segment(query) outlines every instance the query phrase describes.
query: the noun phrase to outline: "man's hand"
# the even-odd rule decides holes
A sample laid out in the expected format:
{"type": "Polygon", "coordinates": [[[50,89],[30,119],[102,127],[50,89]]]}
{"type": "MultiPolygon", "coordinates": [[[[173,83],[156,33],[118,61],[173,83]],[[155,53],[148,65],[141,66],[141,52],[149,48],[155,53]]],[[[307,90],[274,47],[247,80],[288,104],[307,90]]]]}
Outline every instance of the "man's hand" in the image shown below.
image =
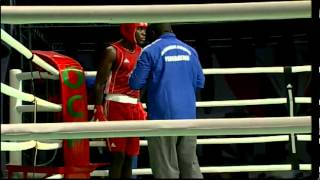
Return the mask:
{"type": "Polygon", "coordinates": [[[104,106],[102,105],[95,105],[94,109],[94,113],[92,118],[91,121],[107,121],[106,114],[105,116],[104,110],[104,106]]]}

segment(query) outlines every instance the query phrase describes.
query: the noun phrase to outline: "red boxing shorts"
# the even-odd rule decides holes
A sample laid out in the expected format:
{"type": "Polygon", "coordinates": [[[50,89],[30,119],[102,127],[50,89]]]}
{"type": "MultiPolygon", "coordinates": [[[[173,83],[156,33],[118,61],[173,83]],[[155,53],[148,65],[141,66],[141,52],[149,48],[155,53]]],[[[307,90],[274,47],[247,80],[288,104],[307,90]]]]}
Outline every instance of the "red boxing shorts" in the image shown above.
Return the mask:
{"type": "MultiPolygon", "coordinates": [[[[107,118],[109,121],[130,120],[146,120],[147,113],[144,110],[141,103],[140,102],[136,104],[124,103],[117,102],[113,101],[106,101],[107,111],[107,118]]],[[[123,152],[128,155],[131,156],[137,156],[139,153],[140,148],[139,137],[127,137],[123,138],[107,138],[106,143],[106,145],[110,152],[123,152]]]]}

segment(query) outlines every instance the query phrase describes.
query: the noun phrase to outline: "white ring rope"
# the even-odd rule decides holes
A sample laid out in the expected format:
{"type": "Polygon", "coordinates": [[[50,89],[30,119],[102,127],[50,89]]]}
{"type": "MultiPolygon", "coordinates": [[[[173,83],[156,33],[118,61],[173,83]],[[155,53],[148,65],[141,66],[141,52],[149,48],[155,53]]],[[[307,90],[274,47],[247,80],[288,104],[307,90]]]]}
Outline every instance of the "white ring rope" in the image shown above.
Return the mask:
{"type": "MultiPolygon", "coordinates": [[[[279,165],[252,165],[232,166],[222,166],[204,167],[200,167],[201,172],[204,173],[212,173],[233,172],[249,172],[270,171],[289,171],[293,169],[291,164],[281,164],[279,165]]],[[[142,168],[140,169],[133,169],[132,173],[134,174],[132,175],[151,175],[152,173],[151,169],[149,168],[142,168]]],[[[89,175],[94,176],[104,176],[108,175],[108,170],[96,170],[89,175]]],[[[307,170],[311,170],[311,169],[310,165],[302,164],[300,166],[301,171],[302,169],[307,170]],[[310,166],[310,169],[306,169],[309,168],[305,166],[310,166]]]]}
{"type": "MultiPolygon", "coordinates": [[[[33,62],[41,67],[54,75],[59,75],[59,72],[53,67],[36,55],[34,54],[32,54],[32,52],[19,42],[2,29],[1,30],[1,39],[9,45],[15,49],[24,56],[28,59],[31,59],[32,63],[33,62]]],[[[2,14],[1,17],[2,19],[2,14]]]]}
{"type": "Polygon", "coordinates": [[[22,80],[39,79],[45,79],[58,80],[59,78],[59,76],[58,75],[54,75],[47,73],[49,72],[44,72],[35,71],[31,72],[25,72],[17,74],[16,77],[18,80],[22,80]]]}
{"type": "MultiPolygon", "coordinates": [[[[292,165],[290,164],[282,164],[278,165],[258,165],[234,166],[230,166],[216,167],[200,167],[201,172],[204,173],[212,173],[233,172],[249,172],[270,171],[289,171],[293,169],[292,165]]],[[[149,168],[143,168],[139,169],[133,169],[132,172],[133,175],[151,175],[152,173],[151,169],[149,168]]],[[[93,177],[99,176],[100,177],[104,176],[109,175],[109,171],[107,170],[96,170],[89,174],[93,177]]],[[[307,170],[311,170],[311,164],[299,164],[299,169],[307,171],[307,170]]],[[[63,175],[59,174],[57,174],[46,178],[49,179],[63,179],[63,175]]]]}
{"type": "MultiPolygon", "coordinates": [[[[297,140],[300,141],[311,141],[311,135],[299,135],[298,137],[297,135],[297,140]]],[[[320,143],[320,139],[319,137],[319,141],[320,143]]]]}
{"type": "MultiPolygon", "coordinates": [[[[206,75],[213,74],[243,74],[264,73],[284,73],[284,67],[249,67],[245,68],[204,68],[202,72],[206,75]]],[[[37,79],[48,79],[57,80],[58,76],[53,75],[46,72],[43,72],[35,71],[33,72],[26,72],[17,74],[17,78],[20,80],[28,80],[32,78],[37,79]]],[[[292,73],[311,72],[311,65],[303,65],[301,66],[292,66],[292,73]]],[[[84,73],[86,77],[95,77],[97,73],[96,71],[85,71],[84,73]]]]}
{"type": "MultiPolygon", "coordinates": [[[[260,99],[240,100],[231,100],[211,101],[197,101],[196,103],[196,107],[219,107],[234,106],[238,106],[259,105],[269,105],[282,104],[286,104],[287,102],[287,98],[267,98],[265,99],[260,99]]],[[[34,105],[20,105],[16,107],[18,112],[33,112],[34,110],[34,105]]],[[[62,108],[55,108],[55,109],[44,107],[46,106],[38,106],[37,112],[60,112],[62,108]]],[[[298,104],[307,104],[311,103],[311,98],[309,97],[295,97],[295,103],[298,104]]],[[[88,110],[92,110],[94,109],[94,105],[88,105],[88,110]]],[[[144,102],[142,107],[146,108],[146,104],[144,102]]]]}
{"type": "MultiPolygon", "coordinates": [[[[225,144],[246,143],[255,143],[274,142],[289,141],[289,136],[287,135],[279,135],[277,136],[272,136],[252,137],[230,138],[217,138],[201,139],[197,139],[197,144],[225,144]]],[[[18,151],[30,149],[35,147],[42,150],[47,149],[53,149],[53,147],[59,148],[62,147],[62,140],[51,143],[45,142],[47,143],[42,143],[38,141],[38,147],[36,147],[36,141],[32,140],[31,141],[19,142],[1,142],[1,147],[2,147],[1,151],[18,151]]],[[[105,147],[105,141],[90,141],[90,147],[105,147]]],[[[147,146],[147,141],[145,140],[140,140],[140,146],[147,146]]]]}
{"type": "Polygon", "coordinates": [[[36,141],[32,140],[31,141],[19,142],[1,142],[1,151],[19,151],[26,150],[36,147],[36,141]]]}
{"type": "Polygon", "coordinates": [[[19,142],[1,142],[1,151],[20,151],[29,149],[34,148],[41,150],[52,150],[57,149],[62,147],[62,140],[54,141],[56,142],[52,142],[46,141],[48,142],[43,142],[32,140],[31,141],[19,142]]]}
{"type": "MultiPolygon", "coordinates": [[[[269,136],[253,137],[249,137],[229,138],[215,138],[201,139],[197,139],[197,143],[198,145],[213,144],[236,144],[255,143],[259,143],[274,142],[278,142],[289,141],[289,135],[275,135],[273,136],[269,136]]],[[[90,147],[103,147],[105,146],[105,142],[103,141],[90,141],[90,147]]],[[[140,140],[140,146],[147,146],[148,144],[146,140],[140,140]]],[[[299,136],[301,135],[296,135],[299,136]]]]}
{"type": "Polygon", "coordinates": [[[232,21],[282,19],[311,18],[311,1],[283,1],[279,2],[257,2],[235,3],[198,4],[162,5],[124,5],[120,6],[110,5],[88,6],[1,6],[1,16],[3,24],[21,24],[44,23],[113,23],[136,22],[147,22],[151,23],[160,22],[209,22],[232,21]]]}
{"type": "MultiPolygon", "coordinates": [[[[204,68],[202,72],[206,75],[213,74],[243,74],[264,73],[284,73],[284,67],[249,67],[245,68],[204,68]]],[[[28,80],[32,78],[35,79],[49,79],[56,80],[60,77],[44,72],[35,71],[33,72],[26,72],[17,74],[17,79],[20,80],[28,80]]],[[[301,66],[292,66],[292,73],[311,72],[311,65],[303,65],[301,66]]],[[[85,71],[84,73],[86,77],[95,77],[97,72],[95,71],[85,71]]]]}
{"type": "MultiPolygon", "coordinates": [[[[217,68],[203,69],[204,74],[249,74],[256,73],[254,74],[261,73],[284,73],[284,67],[248,67],[244,68],[217,68]]],[[[311,66],[309,65],[305,65],[303,66],[292,66],[292,73],[309,72],[311,72],[311,66]]]]}
{"type": "Polygon", "coordinates": [[[33,102],[35,101],[37,105],[43,106],[49,109],[51,109],[55,111],[61,111],[61,105],[58,105],[47,101],[37,97],[34,97],[34,95],[22,92],[5,84],[1,83],[1,93],[23,100],[24,101],[31,102],[35,103],[33,102]]]}
{"type": "Polygon", "coordinates": [[[3,124],[1,128],[1,137],[3,141],[24,140],[34,140],[57,139],[72,139],[95,138],[118,137],[129,137],[138,136],[142,137],[155,136],[192,135],[255,135],[268,134],[311,133],[311,116],[300,116],[298,117],[286,117],[246,118],[226,118],[208,119],[186,120],[162,120],[140,121],[117,121],[95,122],[52,123],[43,123],[35,124],[31,123],[17,124],[3,124]]]}
{"type": "MultiPolygon", "coordinates": [[[[279,165],[256,165],[238,166],[208,167],[200,167],[201,172],[204,173],[213,173],[232,172],[251,172],[272,171],[288,171],[293,170],[293,168],[291,164],[281,164],[279,165]]],[[[151,175],[152,173],[151,169],[149,168],[143,168],[139,169],[133,169],[132,171],[133,175],[151,175]]],[[[104,176],[109,175],[109,171],[107,170],[96,170],[89,174],[93,177],[99,176],[100,177],[104,176]]],[[[299,169],[302,170],[307,171],[311,170],[311,164],[299,164],[299,169]]],[[[63,175],[59,174],[57,174],[46,178],[49,179],[63,179],[63,175]]]]}
{"type": "MultiPolygon", "coordinates": [[[[61,174],[55,174],[53,175],[46,178],[47,179],[64,179],[64,176],[61,174]]],[[[104,174],[103,176],[105,176],[104,174]]]]}
{"type": "MultiPolygon", "coordinates": [[[[289,141],[289,135],[275,135],[271,136],[250,137],[228,138],[215,138],[201,139],[197,139],[197,144],[199,145],[212,144],[233,144],[256,143],[279,142],[289,141]]],[[[59,148],[63,147],[62,146],[62,140],[52,140],[44,142],[37,141],[31,140],[32,141],[16,142],[1,142],[1,151],[20,151],[29,149],[34,148],[36,148],[40,150],[51,150],[59,148]]],[[[91,140],[90,143],[90,147],[105,147],[105,141],[95,141],[91,140]]],[[[311,141],[311,135],[296,135],[297,139],[297,141],[311,141]]],[[[146,140],[140,140],[140,146],[147,146],[147,143],[148,144],[146,140]]]]}
{"type": "MultiPolygon", "coordinates": [[[[284,68],[286,67],[247,67],[245,68],[205,68],[204,67],[203,72],[205,75],[214,74],[246,74],[265,73],[284,73],[284,68]]],[[[304,65],[300,66],[291,66],[292,68],[292,73],[298,73],[307,72],[311,72],[311,65],[304,65]]],[[[95,77],[97,72],[95,71],[85,71],[84,74],[88,77],[95,77]]]]}
{"type": "MultiPolygon", "coordinates": [[[[269,105],[282,104],[286,104],[288,100],[286,99],[288,98],[266,98],[264,99],[258,99],[240,100],[230,100],[212,101],[200,101],[196,102],[196,106],[199,107],[214,107],[233,106],[239,106],[258,105],[269,105]]],[[[309,97],[295,97],[296,103],[311,103],[311,98],[309,97]]]]}

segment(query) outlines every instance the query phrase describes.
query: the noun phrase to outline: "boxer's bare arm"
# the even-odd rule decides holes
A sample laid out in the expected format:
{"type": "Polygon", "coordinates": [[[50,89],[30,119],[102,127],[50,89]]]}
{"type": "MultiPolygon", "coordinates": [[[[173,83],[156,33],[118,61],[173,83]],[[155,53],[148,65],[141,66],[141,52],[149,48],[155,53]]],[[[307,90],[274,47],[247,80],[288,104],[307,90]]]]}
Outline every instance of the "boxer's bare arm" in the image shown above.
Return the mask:
{"type": "Polygon", "coordinates": [[[104,89],[108,80],[112,70],[112,66],[115,61],[116,57],[116,51],[114,47],[110,46],[105,49],[105,50],[100,61],[100,63],[98,67],[96,78],[94,89],[95,93],[95,100],[94,98],[95,104],[102,104],[103,101],[104,89]]]}

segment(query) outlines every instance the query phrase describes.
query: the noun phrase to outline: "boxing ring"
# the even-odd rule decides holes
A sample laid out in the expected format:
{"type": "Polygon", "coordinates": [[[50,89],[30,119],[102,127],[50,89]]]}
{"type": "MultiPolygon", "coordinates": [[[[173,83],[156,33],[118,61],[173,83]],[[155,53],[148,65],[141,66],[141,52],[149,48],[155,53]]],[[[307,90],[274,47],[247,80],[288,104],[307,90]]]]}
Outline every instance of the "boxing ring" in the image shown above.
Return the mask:
{"type": "MultiPolygon", "coordinates": [[[[10,158],[9,165],[21,166],[21,151],[34,148],[40,150],[52,150],[66,147],[68,140],[87,140],[83,152],[87,154],[91,147],[102,147],[106,145],[101,141],[88,141],[88,138],[123,137],[139,136],[143,137],[154,136],[193,135],[201,136],[208,135],[244,135],[249,137],[198,139],[197,144],[226,144],[280,142],[288,142],[291,146],[291,152],[293,156],[297,153],[296,146],[297,141],[311,141],[311,116],[294,116],[294,104],[311,104],[311,97],[293,97],[291,82],[286,83],[288,97],[258,99],[207,101],[200,101],[196,103],[197,108],[206,107],[245,106],[287,104],[289,108],[288,117],[266,117],[197,119],[197,121],[183,120],[158,120],[139,122],[126,121],[90,122],[86,119],[80,122],[64,123],[22,123],[22,113],[31,112],[60,112],[69,108],[60,104],[56,104],[21,91],[22,84],[24,80],[44,79],[57,80],[63,76],[68,79],[68,75],[63,75],[64,71],[60,71],[52,65],[52,60],[42,58],[50,52],[36,52],[29,50],[3,30],[1,28],[1,39],[19,52],[29,60],[41,67],[44,71],[23,72],[18,69],[10,69],[10,86],[1,83],[1,92],[10,96],[10,124],[2,124],[1,129],[1,151],[10,151],[10,158]],[[34,103],[34,105],[22,105],[22,101],[34,103]]],[[[310,16],[310,1],[243,3],[236,3],[197,5],[167,5],[145,6],[94,6],[89,8],[84,6],[59,7],[59,12],[55,6],[2,6],[1,18],[3,23],[8,24],[57,23],[115,23],[143,21],[148,22],[203,22],[241,20],[306,18],[310,16]],[[127,13],[122,13],[125,7],[127,13]],[[185,8],[192,8],[186,12],[185,8]],[[265,13],[271,11],[275,13],[265,13]],[[188,12],[188,16],[184,13],[188,12]]],[[[241,172],[284,171],[290,171],[294,170],[311,171],[311,164],[298,164],[294,162],[290,164],[280,164],[201,167],[202,173],[241,172]]],[[[205,75],[226,74],[258,74],[262,73],[285,74],[290,75],[294,73],[311,72],[311,65],[282,67],[221,68],[202,69],[205,75]]],[[[102,164],[95,164],[81,177],[96,176],[104,176],[108,174],[108,170],[94,170],[102,164]]],[[[38,172],[48,172],[48,175],[58,174],[57,178],[62,178],[65,170],[61,169],[50,169],[38,170],[38,172]]],[[[133,175],[144,175],[151,174],[151,169],[133,169],[133,175]]],[[[84,71],[79,73],[87,77],[95,76],[97,72],[88,72],[84,71]]],[[[85,104],[85,111],[93,109],[93,105],[85,104]]],[[[141,139],[141,146],[146,146],[147,142],[141,139]]],[[[18,168],[19,172],[24,172],[27,177],[27,172],[18,168]]],[[[70,154],[77,153],[66,150],[70,154]]],[[[74,110],[75,115],[80,112],[74,110]]]]}

